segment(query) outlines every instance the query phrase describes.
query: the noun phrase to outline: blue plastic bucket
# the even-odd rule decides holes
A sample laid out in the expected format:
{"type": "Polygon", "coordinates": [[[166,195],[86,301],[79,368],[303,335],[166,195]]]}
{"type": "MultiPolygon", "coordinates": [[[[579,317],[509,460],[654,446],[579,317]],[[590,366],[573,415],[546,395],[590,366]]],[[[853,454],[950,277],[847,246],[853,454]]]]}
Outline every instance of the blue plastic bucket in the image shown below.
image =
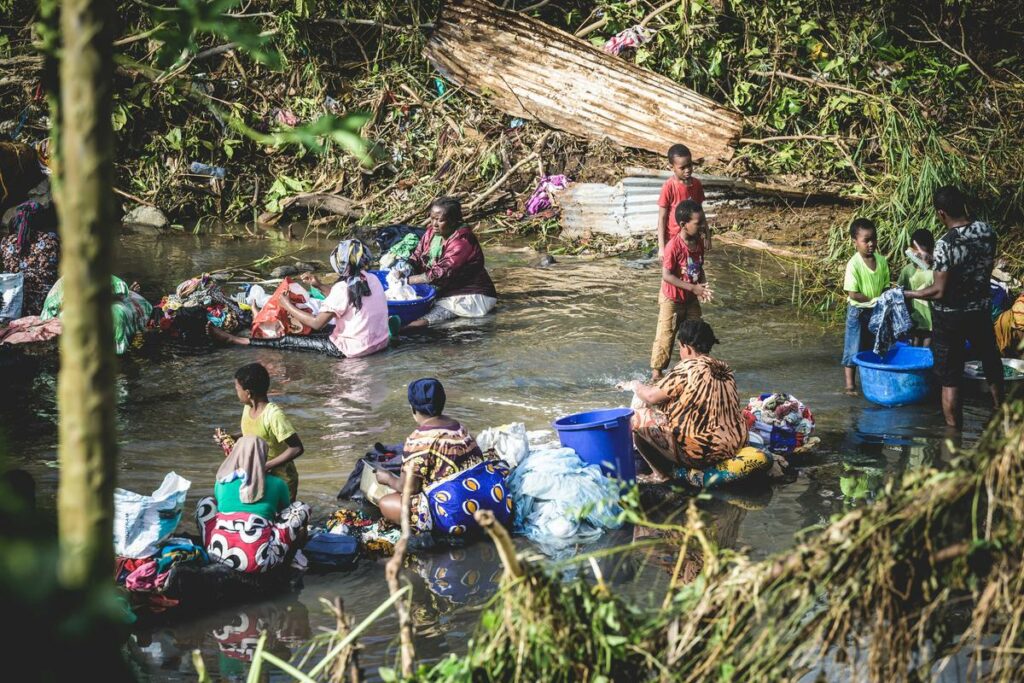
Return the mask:
{"type": "Polygon", "coordinates": [[[637,476],[633,452],[633,445],[630,421],[634,411],[628,407],[574,414],[559,419],[552,423],[562,445],[573,449],[584,462],[599,465],[607,476],[615,477],[624,482],[633,482],[637,476]]]}
{"type": "Polygon", "coordinates": [[[854,358],[854,362],[860,369],[861,386],[865,397],[876,404],[889,407],[917,403],[923,401],[930,393],[932,378],[933,357],[930,349],[922,347],[914,347],[901,343],[896,343],[882,359],[872,351],[859,352],[854,358]]]}
{"type": "MultiPolygon", "coordinates": [[[[387,301],[389,315],[397,315],[401,320],[403,326],[423,317],[430,309],[436,296],[436,292],[433,286],[425,284],[412,285],[419,298],[405,301],[387,301]]],[[[387,271],[376,271],[370,271],[378,278],[386,291],[387,287],[387,271]]]]}
{"type": "Polygon", "coordinates": [[[341,534],[319,533],[311,538],[303,549],[304,553],[313,567],[327,569],[347,569],[352,567],[356,562],[358,555],[358,541],[353,537],[341,534]]]}

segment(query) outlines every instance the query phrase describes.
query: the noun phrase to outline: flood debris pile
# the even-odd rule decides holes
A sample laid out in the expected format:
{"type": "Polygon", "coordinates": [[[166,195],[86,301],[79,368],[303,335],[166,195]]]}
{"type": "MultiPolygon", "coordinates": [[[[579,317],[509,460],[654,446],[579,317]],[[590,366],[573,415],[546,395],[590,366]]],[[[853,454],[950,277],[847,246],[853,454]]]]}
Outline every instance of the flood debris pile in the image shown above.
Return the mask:
{"type": "Polygon", "coordinates": [[[632,608],[601,581],[564,580],[539,573],[536,567],[509,569],[510,581],[494,606],[485,612],[466,658],[453,657],[419,671],[420,680],[784,680],[806,676],[862,677],[871,680],[929,679],[957,656],[970,667],[971,680],[1011,680],[1022,664],[1024,600],[1024,510],[1018,494],[1024,484],[1024,405],[1016,402],[995,419],[975,450],[959,454],[948,471],[924,470],[890,486],[875,504],[846,513],[826,527],[808,534],[791,552],[760,562],[714,547],[693,507],[687,525],[675,533],[680,553],[661,609],[632,608]],[[682,580],[696,553],[704,571],[688,584],[682,580]]]}

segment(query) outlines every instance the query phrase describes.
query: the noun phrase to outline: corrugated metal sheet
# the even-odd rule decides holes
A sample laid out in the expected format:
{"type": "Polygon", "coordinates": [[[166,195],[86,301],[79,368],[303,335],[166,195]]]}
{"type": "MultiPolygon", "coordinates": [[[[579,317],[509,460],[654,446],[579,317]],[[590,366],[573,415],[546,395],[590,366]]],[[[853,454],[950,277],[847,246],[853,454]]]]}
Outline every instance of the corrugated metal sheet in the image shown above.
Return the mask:
{"type": "Polygon", "coordinates": [[[550,127],[591,139],[608,139],[623,146],[663,153],[671,144],[680,142],[689,146],[697,158],[730,159],[741,131],[741,116],[665,77],[640,68],[557,29],[518,12],[503,10],[484,0],[454,0],[446,4],[425,50],[426,57],[450,80],[490,99],[494,105],[512,115],[534,119],[550,127]]]}
{"type": "MultiPolygon", "coordinates": [[[[649,169],[630,168],[626,177],[614,186],[601,183],[576,183],[555,194],[554,201],[560,209],[564,235],[573,236],[601,233],[623,236],[649,234],[656,232],[659,209],[657,203],[663,183],[669,176],[669,172],[649,169]]],[[[732,178],[695,174],[705,187],[705,199],[704,207],[709,217],[713,217],[715,206],[725,199],[746,193],[735,188],[737,180],[732,178]]]]}

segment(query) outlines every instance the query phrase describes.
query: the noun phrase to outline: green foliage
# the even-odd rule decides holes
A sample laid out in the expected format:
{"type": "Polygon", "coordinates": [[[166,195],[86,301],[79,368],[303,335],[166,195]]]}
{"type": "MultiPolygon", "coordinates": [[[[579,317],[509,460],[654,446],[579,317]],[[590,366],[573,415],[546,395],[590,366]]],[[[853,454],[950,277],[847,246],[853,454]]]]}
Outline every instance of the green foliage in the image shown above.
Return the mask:
{"type": "Polygon", "coordinates": [[[152,9],[155,25],[164,27],[152,33],[153,39],[162,43],[156,55],[156,64],[165,69],[170,69],[181,64],[200,49],[198,41],[204,36],[213,36],[235,44],[256,62],[275,70],[283,67],[283,56],[271,43],[269,36],[263,35],[254,23],[231,15],[229,11],[241,5],[241,0],[177,0],[177,8],[156,7],[152,9]]]}

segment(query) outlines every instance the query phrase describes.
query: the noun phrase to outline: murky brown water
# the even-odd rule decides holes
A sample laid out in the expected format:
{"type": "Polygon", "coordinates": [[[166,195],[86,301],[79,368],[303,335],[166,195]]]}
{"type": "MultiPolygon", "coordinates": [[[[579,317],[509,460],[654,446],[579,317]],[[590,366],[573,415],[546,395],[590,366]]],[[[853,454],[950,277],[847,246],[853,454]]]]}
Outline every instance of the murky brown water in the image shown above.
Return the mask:
{"type": "MultiPolygon", "coordinates": [[[[209,438],[215,427],[235,427],[241,413],[231,384],[234,369],[251,361],[264,362],[272,375],[272,398],[286,410],[307,448],[299,462],[301,498],[322,515],[335,508],[334,497],[352,465],[375,441],[400,442],[413,427],[404,397],[408,381],[430,374],[445,382],[451,413],[476,432],[488,426],[522,420],[530,430],[547,428],[561,414],[628,403],[628,396],[612,389],[615,382],[645,376],[657,312],[658,269],[635,267],[623,259],[568,259],[546,270],[531,267],[537,256],[532,251],[488,246],[488,265],[501,295],[498,313],[482,321],[459,321],[373,357],[338,362],[311,354],[233,348],[204,355],[125,361],[118,382],[119,486],[142,492],[152,491],[170,469],[193,481],[189,503],[210,492],[220,454],[209,438]]],[[[886,476],[938,458],[942,422],[936,405],[884,410],[841,394],[841,330],[826,330],[816,319],[799,317],[787,303],[792,279],[774,257],[718,246],[709,256],[707,271],[718,298],[704,310],[723,343],[715,352],[735,369],[742,396],[780,389],[798,395],[815,412],[824,446],[797,478],[761,491],[717,493],[703,504],[717,521],[720,542],[760,557],[792,547],[794,533],[875,494],[886,476]]],[[[271,631],[274,650],[287,657],[307,633],[334,626],[318,598],[340,596],[357,621],[374,609],[387,594],[382,563],[362,560],[355,571],[308,577],[298,598],[222,610],[198,620],[142,631],[137,636],[155,680],[186,680],[194,676],[189,651],[201,648],[208,666],[227,680],[241,670],[226,629],[260,623],[271,631]]],[[[412,575],[419,656],[425,661],[463,650],[478,616],[472,609],[492,594],[500,566],[489,546],[482,545],[424,555],[412,575]]],[[[118,258],[118,275],[143,283],[143,293],[153,300],[193,273],[294,251],[295,244],[170,236],[158,238],[124,237],[118,258]]],[[[16,465],[30,470],[39,482],[41,506],[53,508],[56,483],[55,377],[45,372],[26,382],[13,382],[0,401],[0,418],[16,465]]],[[[392,614],[380,619],[363,639],[363,663],[372,676],[379,665],[394,663],[396,623],[392,614]]],[[[660,569],[631,561],[623,574],[630,590],[644,592],[665,575],[660,569]]],[[[967,406],[968,434],[977,433],[988,410],[976,402],[967,406]]],[[[324,260],[331,243],[312,244],[297,257],[324,260]]],[[[606,545],[629,543],[633,533],[626,531],[604,538],[606,545]]]]}

